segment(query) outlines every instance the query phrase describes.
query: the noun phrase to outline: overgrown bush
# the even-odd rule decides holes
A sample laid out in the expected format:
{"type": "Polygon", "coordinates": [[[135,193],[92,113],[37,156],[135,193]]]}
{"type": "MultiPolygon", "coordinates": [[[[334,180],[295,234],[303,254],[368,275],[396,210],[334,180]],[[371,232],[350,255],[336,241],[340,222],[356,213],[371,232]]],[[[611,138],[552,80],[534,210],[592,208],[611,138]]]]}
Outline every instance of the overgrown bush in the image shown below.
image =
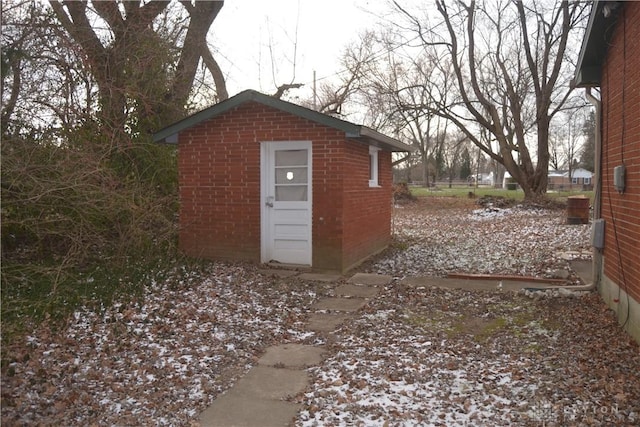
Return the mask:
{"type": "Polygon", "coordinates": [[[402,182],[394,184],[393,189],[393,197],[395,203],[402,203],[411,202],[417,200],[417,199],[411,192],[410,188],[406,182],[402,182]]]}
{"type": "Polygon", "coordinates": [[[115,149],[90,132],[76,131],[76,140],[37,142],[24,138],[3,138],[2,145],[2,309],[3,341],[14,332],[45,319],[62,319],[80,303],[105,303],[118,292],[134,292],[149,274],[174,255],[176,238],[177,178],[174,149],[138,141],[115,149]]]}

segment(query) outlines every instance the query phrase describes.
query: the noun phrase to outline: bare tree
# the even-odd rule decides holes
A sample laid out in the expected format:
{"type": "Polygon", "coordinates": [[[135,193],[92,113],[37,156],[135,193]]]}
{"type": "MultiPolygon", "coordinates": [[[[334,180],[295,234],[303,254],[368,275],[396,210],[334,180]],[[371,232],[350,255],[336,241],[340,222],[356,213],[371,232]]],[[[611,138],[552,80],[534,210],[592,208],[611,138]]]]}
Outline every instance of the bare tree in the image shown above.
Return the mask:
{"type": "Polygon", "coordinates": [[[272,81],[277,90],[271,95],[275,98],[280,99],[289,93],[289,91],[302,88],[304,84],[295,82],[298,62],[298,47],[299,13],[299,7],[296,19],[294,33],[292,37],[285,31],[285,35],[291,40],[291,54],[278,58],[276,54],[277,45],[273,42],[272,28],[269,24],[269,20],[267,20],[269,35],[268,47],[272,81]],[[278,63],[288,62],[291,67],[290,78],[289,83],[279,83],[279,76],[278,63]]]}
{"type": "Polygon", "coordinates": [[[54,15],[43,4],[36,2],[24,1],[10,4],[6,2],[2,3],[2,135],[7,139],[20,135],[37,140],[57,139],[59,143],[82,124],[90,121],[96,110],[95,93],[95,86],[90,72],[84,65],[79,51],[71,39],[56,25],[54,15]]]}
{"type": "Polygon", "coordinates": [[[446,131],[439,135],[437,139],[442,140],[440,147],[444,170],[447,177],[449,188],[451,188],[454,178],[459,175],[461,164],[463,151],[466,147],[464,142],[468,142],[467,136],[461,133],[453,134],[448,134],[446,131]]]}
{"type": "Polygon", "coordinates": [[[527,198],[534,198],[546,193],[549,160],[548,143],[550,121],[562,108],[571,91],[568,83],[567,62],[567,46],[572,30],[583,16],[584,2],[555,2],[551,5],[546,2],[497,1],[490,6],[485,2],[469,2],[436,0],[436,6],[441,20],[441,24],[427,28],[420,19],[396,2],[396,7],[409,21],[425,48],[436,49],[446,53],[455,74],[457,96],[449,102],[439,102],[432,112],[454,123],[475,144],[486,154],[503,165],[521,186],[527,198]],[[479,138],[479,127],[488,130],[492,137],[483,140],[479,138]]]}
{"type": "MultiPolygon", "coordinates": [[[[368,78],[374,71],[377,59],[374,49],[377,35],[370,30],[361,35],[359,41],[346,46],[340,62],[343,69],[339,72],[337,81],[326,81],[322,82],[316,95],[316,100],[307,100],[304,104],[326,114],[339,116],[343,114],[343,106],[349,101],[356,102],[355,97],[357,93],[365,99],[373,94],[364,87],[369,83],[368,78]]],[[[381,118],[380,111],[373,111],[372,122],[381,118]]]]}
{"type": "Polygon", "coordinates": [[[563,141],[562,145],[564,158],[568,167],[569,175],[572,184],[573,178],[574,172],[579,162],[578,156],[582,141],[582,137],[581,132],[583,124],[585,120],[584,114],[586,110],[581,108],[581,109],[567,111],[565,115],[566,119],[566,137],[563,141]]]}
{"type": "Polygon", "coordinates": [[[558,116],[558,120],[552,124],[549,140],[550,165],[556,170],[567,169],[571,179],[573,172],[579,161],[578,159],[582,145],[583,137],[583,128],[588,111],[583,108],[575,108],[577,109],[567,110],[558,116]]]}
{"type": "Polygon", "coordinates": [[[414,68],[392,58],[388,58],[386,62],[379,65],[377,72],[369,75],[371,90],[378,96],[368,95],[370,109],[383,106],[385,127],[390,128],[390,132],[416,148],[416,153],[422,164],[422,182],[425,187],[429,187],[429,159],[435,153],[437,142],[437,128],[440,124],[429,110],[421,107],[430,102],[430,96],[424,85],[412,83],[429,76],[432,71],[424,61],[414,68]]]}
{"type": "Polygon", "coordinates": [[[415,55],[398,55],[398,50],[404,46],[394,32],[384,28],[380,33],[371,32],[365,33],[358,42],[354,43],[347,48],[344,64],[346,69],[339,84],[331,86],[331,93],[323,92],[321,99],[330,101],[319,104],[321,111],[337,112],[348,100],[362,115],[365,123],[373,128],[387,132],[415,147],[416,151],[415,156],[422,165],[421,172],[423,185],[429,186],[430,177],[438,174],[433,168],[434,156],[443,140],[436,137],[446,132],[446,122],[432,112],[434,107],[433,100],[435,96],[445,100],[452,80],[452,74],[443,70],[439,64],[430,57],[431,52],[419,52],[415,55]]]}
{"type": "Polygon", "coordinates": [[[561,141],[564,136],[560,131],[556,132],[552,132],[553,136],[550,137],[549,142],[549,166],[554,170],[561,170],[564,166],[564,162],[562,157],[561,148],[561,141]]]}
{"type": "Polygon", "coordinates": [[[224,99],[228,96],[223,76],[206,42],[206,35],[222,6],[223,1],[201,2],[179,1],[188,16],[188,23],[177,35],[177,39],[166,39],[167,29],[153,27],[159,16],[167,11],[171,1],[142,2],[138,1],[63,1],[51,0],[50,4],[59,22],[81,50],[98,88],[102,122],[110,128],[122,131],[127,127],[136,125],[148,133],[160,125],[182,116],[201,60],[212,75],[216,85],[218,99],[224,99]],[[136,118],[131,122],[129,115],[133,111],[136,118]],[[96,22],[106,26],[106,30],[97,26],[96,22]]]}

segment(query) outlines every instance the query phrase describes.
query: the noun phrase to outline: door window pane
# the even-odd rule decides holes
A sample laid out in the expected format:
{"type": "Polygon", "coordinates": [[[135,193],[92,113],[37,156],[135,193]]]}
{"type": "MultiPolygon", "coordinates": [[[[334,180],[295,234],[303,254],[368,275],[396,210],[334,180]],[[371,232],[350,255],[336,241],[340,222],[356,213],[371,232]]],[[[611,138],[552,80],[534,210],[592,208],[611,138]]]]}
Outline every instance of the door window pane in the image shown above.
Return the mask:
{"type": "Polygon", "coordinates": [[[276,185],[276,201],[307,201],[307,184],[303,185],[276,185]]]}
{"type": "Polygon", "coordinates": [[[308,158],[307,149],[301,150],[279,150],[275,152],[275,166],[306,166],[308,158]]]}
{"type": "Polygon", "coordinates": [[[308,149],[297,149],[293,150],[275,150],[275,197],[276,201],[308,201],[308,149]]]}
{"type": "Polygon", "coordinates": [[[298,184],[307,183],[307,167],[300,167],[294,168],[288,167],[290,168],[276,168],[276,176],[275,178],[276,184],[298,184]]]}

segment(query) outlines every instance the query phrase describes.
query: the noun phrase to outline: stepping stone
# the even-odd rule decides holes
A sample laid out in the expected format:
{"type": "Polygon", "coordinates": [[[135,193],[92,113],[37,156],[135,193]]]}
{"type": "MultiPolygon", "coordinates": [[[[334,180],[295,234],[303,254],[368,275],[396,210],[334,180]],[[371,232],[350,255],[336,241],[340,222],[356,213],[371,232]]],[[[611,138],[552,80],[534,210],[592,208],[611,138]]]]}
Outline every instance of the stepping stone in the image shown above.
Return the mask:
{"type": "Polygon", "coordinates": [[[331,332],[335,330],[339,325],[348,319],[353,317],[349,314],[333,313],[329,314],[323,313],[314,313],[309,316],[309,321],[307,325],[307,329],[312,331],[319,332],[331,332]]]}
{"type": "Polygon", "coordinates": [[[258,364],[265,366],[285,367],[290,368],[303,368],[319,364],[322,360],[324,351],[321,347],[299,344],[285,344],[283,345],[273,346],[268,348],[263,356],[259,359],[258,364]]]}
{"type": "Polygon", "coordinates": [[[241,398],[250,399],[269,399],[282,400],[289,396],[293,396],[305,390],[309,382],[309,378],[307,372],[303,370],[295,370],[256,365],[230,389],[227,394],[241,398]]]}
{"type": "Polygon", "coordinates": [[[200,415],[200,427],[219,427],[223,426],[228,427],[232,426],[243,427],[268,427],[289,426],[297,415],[298,411],[302,409],[302,405],[278,400],[260,399],[248,399],[243,396],[235,396],[231,394],[225,394],[218,397],[211,406],[200,415]]]}
{"type": "Polygon", "coordinates": [[[380,286],[390,284],[393,278],[389,275],[385,275],[366,273],[357,273],[350,278],[348,282],[361,285],[380,286]]]}
{"type": "Polygon", "coordinates": [[[312,305],[311,308],[317,310],[329,310],[347,312],[352,312],[356,311],[366,304],[366,300],[363,298],[338,298],[340,297],[332,298],[322,298],[317,302],[312,305]]]}
{"type": "Polygon", "coordinates": [[[370,298],[374,297],[379,293],[379,288],[371,286],[358,285],[350,284],[345,284],[340,286],[335,289],[336,294],[340,296],[346,296],[355,297],[370,298]]]}
{"type": "Polygon", "coordinates": [[[325,282],[332,282],[340,280],[342,276],[338,274],[333,274],[313,273],[304,273],[299,276],[302,280],[316,281],[325,282]]]}
{"type": "Polygon", "coordinates": [[[258,269],[259,273],[266,275],[279,277],[281,278],[285,278],[294,276],[298,274],[299,274],[299,272],[294,270],[272,269],[258,269]]]}

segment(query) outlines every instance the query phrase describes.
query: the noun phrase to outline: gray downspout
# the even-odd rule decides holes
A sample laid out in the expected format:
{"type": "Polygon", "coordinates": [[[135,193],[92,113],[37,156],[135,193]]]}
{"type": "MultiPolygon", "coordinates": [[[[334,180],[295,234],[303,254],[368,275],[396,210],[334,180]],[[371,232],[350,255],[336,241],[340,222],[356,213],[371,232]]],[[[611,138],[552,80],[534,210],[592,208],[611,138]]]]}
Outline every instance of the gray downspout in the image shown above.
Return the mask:
{"type": "MultiPolygon", "coordinates": [[[[585,93],[587,100],[596,108],[595,115],[596,119],[595,128],[595,148],[594,171],[594,201],[593,220],[601,219],[601,203],[602,193],[601,170],[602,136],[601,138],[601,101],[592,95],[591,91],[591,87],[585,87],[585,93]]],[[[593,246],[592,282],[594,286],[599,288],[601,285],[601,276],[603,259],[602,250],[593,246]]]]}

